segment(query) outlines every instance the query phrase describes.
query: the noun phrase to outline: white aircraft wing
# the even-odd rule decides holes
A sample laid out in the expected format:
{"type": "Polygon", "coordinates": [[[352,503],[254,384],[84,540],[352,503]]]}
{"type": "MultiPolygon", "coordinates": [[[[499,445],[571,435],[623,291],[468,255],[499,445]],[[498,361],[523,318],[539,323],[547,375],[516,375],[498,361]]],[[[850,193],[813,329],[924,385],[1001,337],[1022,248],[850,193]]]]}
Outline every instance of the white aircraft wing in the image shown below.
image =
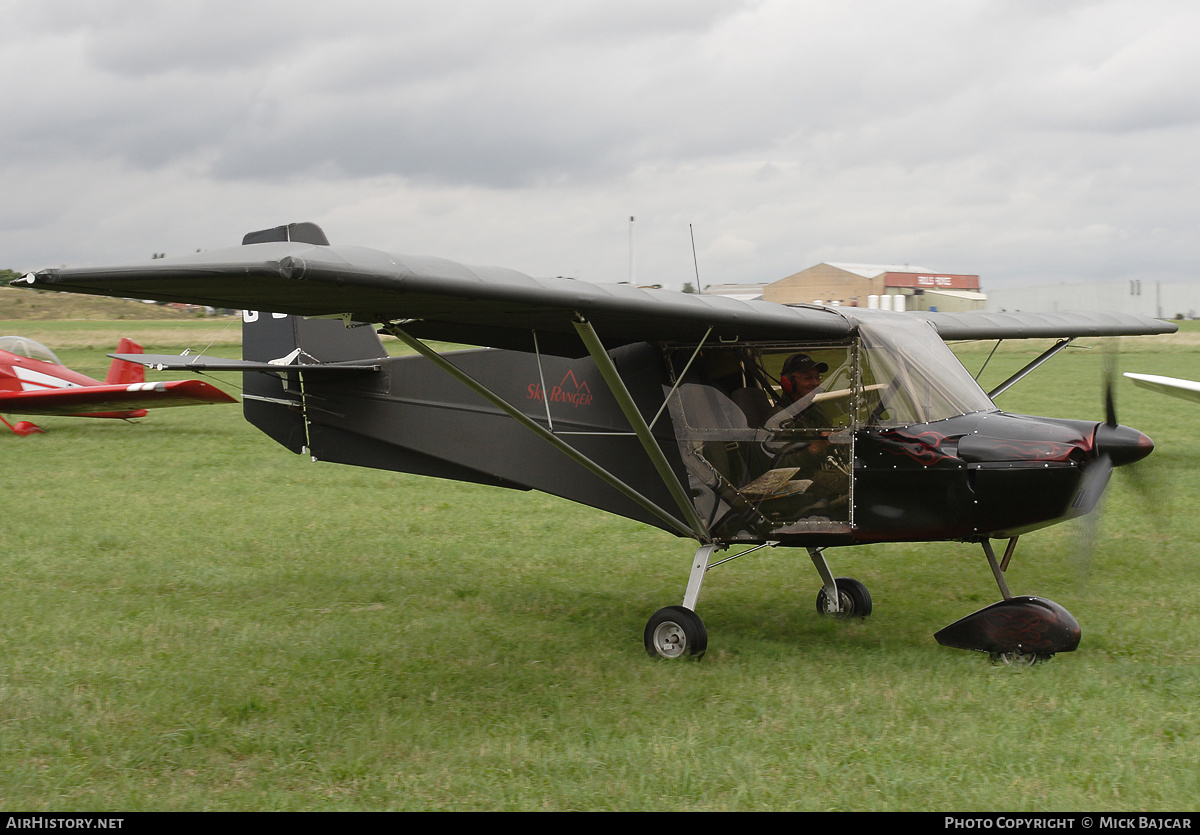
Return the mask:
{"type": "Polygon", "coordinates": [[[1132,373],[1127,372],[1123,375],[1129,378],[1138,386],[1165,394],[1200,403],[1200,382],[1186,380],[1163,376],[1132,373]]]}

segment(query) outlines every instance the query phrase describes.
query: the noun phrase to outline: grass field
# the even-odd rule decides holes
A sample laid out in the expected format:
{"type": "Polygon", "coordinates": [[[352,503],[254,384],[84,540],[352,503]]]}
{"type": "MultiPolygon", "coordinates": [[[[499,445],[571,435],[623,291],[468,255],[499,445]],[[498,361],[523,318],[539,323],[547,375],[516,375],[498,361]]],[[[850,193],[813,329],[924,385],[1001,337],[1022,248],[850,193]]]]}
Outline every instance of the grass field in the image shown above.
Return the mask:
{"type": "MultiPolygon", "coordinates": [[[[979,546],[946,543],[831,550],[833,570],[865,581],[876,605],[866,622],[829,622],[815,614],[816,575],[805,553],[779,548],[712,571],[697,607],[710,631],[710,651],[700,663],[656,663],[645,657],[640,634],[651,612],[681,600],[694,545],[650,528],[545,496],[309,462],[256,433],[233,406],[161,410],[139,424],[66,418],[37,419],[47,435],[0,437],[0,552],[7,583],[0,624],[0,805],[9,810],[745,810],[1196,811],[1200,794],[1200,563],[1194,554],[1200,414],[1195,406],[1121,383],[1120,420],[1152,435],[1158,450],[1135,472],[1116,472],[1089,552],[1083,545],[1084,523],[1065,525],[1024,537],[1007,579],[1015,594],[1044,594],[1069,608],[1084,627],[1080,649],[1030,669],[995,668],[984,656],[939,647],[932,632],[999,597],[979,546]]],[[[237,324],[186,322],[0,322],[0,330],[42,340],[77,370],[102,377],[119,335],[134,335],[149,351],[191,349],[237,356],[237,324]]],[[[1101,419],[1101,345],[1066,352],[998,400],[1010,412],[1101,419]]],[[[1122,341],[1120,369],[1200,378],[1200,334],[1186,322],[1178,337],[1122,341]]],[[[993,385],[1046,345],[999,351],[982,379],[993,385]]],[[[991,347],[969,346],[963,360],[974,371],[991,347]]]]}

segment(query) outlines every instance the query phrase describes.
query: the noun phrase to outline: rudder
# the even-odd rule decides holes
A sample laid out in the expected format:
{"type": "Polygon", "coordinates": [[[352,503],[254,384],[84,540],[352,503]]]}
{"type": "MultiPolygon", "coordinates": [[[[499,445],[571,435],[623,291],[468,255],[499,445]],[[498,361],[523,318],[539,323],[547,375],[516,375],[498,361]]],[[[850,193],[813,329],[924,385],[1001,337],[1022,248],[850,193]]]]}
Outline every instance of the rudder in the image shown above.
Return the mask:
{"type": "MultiPolygon", "coordinates": [[[[144,365],[119,359],[114,359],[109,369],[105,380],[105,384],[133,384],[145,382],[144,365]]],[[[120,354],[143,353],[142,347],[127,338],[121,338],[118,344],[116,352],[120,354]]]]}

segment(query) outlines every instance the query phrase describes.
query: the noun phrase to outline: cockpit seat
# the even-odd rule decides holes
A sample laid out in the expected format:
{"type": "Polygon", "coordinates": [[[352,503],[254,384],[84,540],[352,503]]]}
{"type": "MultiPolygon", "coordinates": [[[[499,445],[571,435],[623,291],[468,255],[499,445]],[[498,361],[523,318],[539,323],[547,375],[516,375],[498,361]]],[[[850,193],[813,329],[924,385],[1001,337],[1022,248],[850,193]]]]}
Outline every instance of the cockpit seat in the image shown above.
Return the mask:
{"type": "Polygon", "coordinates": [[[731,398],[746,417],[747,427],[763,427],[767,419],[772,414],[772,405],[765,391],[760,388],[745,387],[737,389],[731,394],[731,398]]]}

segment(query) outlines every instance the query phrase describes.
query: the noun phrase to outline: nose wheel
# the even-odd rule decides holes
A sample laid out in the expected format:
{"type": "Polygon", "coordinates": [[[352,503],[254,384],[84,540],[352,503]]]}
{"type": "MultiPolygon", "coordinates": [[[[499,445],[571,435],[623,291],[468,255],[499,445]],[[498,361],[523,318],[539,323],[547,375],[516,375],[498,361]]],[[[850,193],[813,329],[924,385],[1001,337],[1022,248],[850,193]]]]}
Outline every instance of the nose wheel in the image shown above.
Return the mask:
{"type": "Polygon", "coordinates": [[[1019,651],[1011,652],[993,652],[988,654],[992,663],[999,666],[1020,667],[1031,667],[1051,659],[1055,653],[1028,653],[1019,651]]]}
{"type": "Polygon", "coordinates": [[[988,653],[993,664],[1017,667],[1032,666],[1047,660],[1057,653],[1074,651],[1080,643],[1081,631],[1076,619],[1063,606],[1044,598],[1029,596],[1012,596],[1004,578],[1004,573],[1014,552],[1017,541],[1015,537],[1010,539],[1002,561],[998,561],[988,539],[981,540],[984,552],[1004,599],[964,617],[935,633],[935,641],[944,646],[988,653]]]}

